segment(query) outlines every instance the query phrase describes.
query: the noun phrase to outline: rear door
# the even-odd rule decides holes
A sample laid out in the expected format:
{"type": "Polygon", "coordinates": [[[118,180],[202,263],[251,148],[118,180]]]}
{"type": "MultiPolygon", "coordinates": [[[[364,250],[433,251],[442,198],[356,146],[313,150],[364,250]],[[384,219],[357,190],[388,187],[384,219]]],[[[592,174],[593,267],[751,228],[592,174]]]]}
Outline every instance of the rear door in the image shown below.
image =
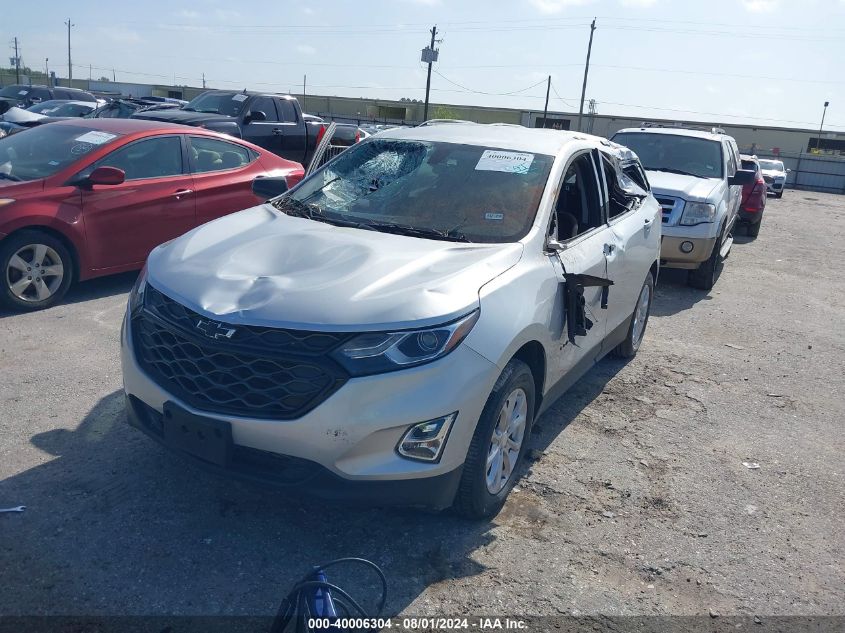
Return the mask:
{"type": "Polygon", "coordinates": [[[643,182],[638,183],[622,171],[622,165],[609,153],[597,152],[602,165],[604,204],[609,229],[607,254],[608,276],[615,282],[609,293],[614,308],[607,310],[608,334],[627,322],[634,310],[643,284],[659,250],[661,211],[657,204],[648,202],[646,183],[641,171],[632,163],[632,176],[641,178],[643,182]],[[642,196],[631,195],[639,190],[642,196]]]}
{"type": "MultiPolygon", "coordinates": [[[[742,195],[742,185],[726,185],[729,193],[727,229],[730,230],[734,222],[741,203],[742,195]]],[[[726,159],[725,174],[726,183],[729,178],[733,177],[740,165],[739,156],[734,144],[730,141],[726,140],[723,144],[726,159]]]]}
{"type": "Polygon", "coordinates": [[[87,245],[93,269],[106,269],[141,264],[153,248],[186,232],[195,225],[195,203],[192,178],[187,168],[182,135],[170,134],[142,139],[123,145],[84,170],[83,175],[100,166],[111,166],[124,170],[127,180],[119,185],[99,185],[87,190],[82,190],[82,205],[87,245]]]}
{"type": "Polygon", "coordinates": [[[196,135],[188,135],[188,151],[195,192],[197,216],[196,221],[199,225],[227,214],[253,206],[260,201],[252,193],[252,179],[264,171],[257,162],[258,154],[254,151],[237,143],[211,137],[196,135]]]}

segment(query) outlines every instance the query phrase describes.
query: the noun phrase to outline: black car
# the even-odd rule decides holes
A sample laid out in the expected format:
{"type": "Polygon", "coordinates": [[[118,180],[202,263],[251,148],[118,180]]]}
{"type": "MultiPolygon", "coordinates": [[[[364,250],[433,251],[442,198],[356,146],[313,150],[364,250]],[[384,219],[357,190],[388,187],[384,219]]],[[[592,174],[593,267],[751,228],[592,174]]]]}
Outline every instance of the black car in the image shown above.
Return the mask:
{"type": "Polygon", "coordinates": [[[49,100],[66,100],[96,102],[97,98],[92,94],[81,89],[61,87],[50,87],[42,85],[32,85],[14,84],[0,89],[0,114],[12,107],[17,106],[25,109],[36,103],[49,100]]]}

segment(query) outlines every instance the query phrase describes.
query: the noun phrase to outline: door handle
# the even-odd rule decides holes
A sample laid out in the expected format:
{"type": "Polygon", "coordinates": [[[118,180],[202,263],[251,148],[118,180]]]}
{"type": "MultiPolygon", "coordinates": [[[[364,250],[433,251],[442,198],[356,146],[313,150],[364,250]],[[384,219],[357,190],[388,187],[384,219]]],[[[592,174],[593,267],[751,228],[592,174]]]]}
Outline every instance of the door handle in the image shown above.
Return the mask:
{"type": "Polygon", "coordinates": [[[182,198],[180,197],[187,195],[194,193],[193,192],[193,190],[189,189],[182,189],[178,190],[172,194],[177,200],[182,198]]]}
{"type": "Polygon", "coordinates": [[[275,135],[283,135],[283,130],[280,128],[273,128],[271,132],[275,135]]]}
{"type": "Polygon", "coordinates": [[[613,253],[615,246],[612,244],[606,243],[605,242],[603,251],[605,255],[609,255],[613,253]]]}
{"type": "Polygon", "coordinates": [[[647,218],[645,219],[644,220],[644,225],[647,227],[651,225],[652,221],[651,219],[647,218]]]}

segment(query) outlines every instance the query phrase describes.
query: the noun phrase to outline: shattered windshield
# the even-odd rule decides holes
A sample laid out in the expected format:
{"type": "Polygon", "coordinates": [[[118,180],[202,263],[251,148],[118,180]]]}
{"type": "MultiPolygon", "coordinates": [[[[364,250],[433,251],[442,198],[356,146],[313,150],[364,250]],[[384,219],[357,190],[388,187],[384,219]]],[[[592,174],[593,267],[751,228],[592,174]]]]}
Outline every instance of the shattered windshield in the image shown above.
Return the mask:
{"type": "Polygon", "coordinates": [[[248,97],[247,95],[239,92],[208,92],[200,95],[188,103],[183,109],[196,112],[220,114],[234,117],[238,115],[248,97]]]}
{"type": "Polygon", "coordinates": [[[527,233],[533,223],[553,161],[553,156],[450,143],[407,140],[373,139],[353,146],[289,194],[274,203],[283,211],[333,223],[419,236],[433,239],[493,243],[518,241],[527,233]]]}
{"type": "Polygon", "coordinates": [[[633,150],[639,158],[644,168],[651,171],[663,171],[702,178],[721,178],[723,173],[721,142],[688,136],[659,133],[617,133],[612,140],[633,150]]]}

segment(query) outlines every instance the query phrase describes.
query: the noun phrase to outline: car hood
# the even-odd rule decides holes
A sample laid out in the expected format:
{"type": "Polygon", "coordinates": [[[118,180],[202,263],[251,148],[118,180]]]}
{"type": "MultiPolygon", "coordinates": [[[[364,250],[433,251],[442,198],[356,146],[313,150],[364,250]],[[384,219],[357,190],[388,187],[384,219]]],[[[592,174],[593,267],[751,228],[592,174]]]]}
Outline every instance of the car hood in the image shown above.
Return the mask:
{"type": "Polygon", "coordinates": [[[133,118],[175,123],[189,125],[195,125],[212,121],[235,121],[234,117],[212,113],[206,113],[176,109],[148,110],[140,111],[132,115],[133,118]]]}
{"type": "Polygon", "coordinates": [[[713,191],[720,183],[722,179],[714,178],[700,178],[667,172],[649,171],[647,175],[655,195],[664,195],[682,198],[685,200],[706,202],[713,191]]]}
{"type": "Polygon", "coordinates": [[[772,177],[772,178],[781,177],[785,178],[786,174],[785,172],[777,170],[761,170],[762,175],[772,177]]]}
{"type": "Polygon", "coordinates": [[[47,117],[45,115],[28,111],[19,107],[13,106],[4,112],[0,117],[5,121],[15,123],[24,123],[32,121],[36,121],[47,117]]]}
{"type": "Polygon", "coordinates": [[[266,204],[208,223],[154,250],[148,261],[149,284],[202,315],[231,322],[297,329],[348,331],[379,330],[440,324],[464,314],[478,306],[478,289],[520,261],[522,244],[470,244],[425,239],[338,226],[285,215],[266,204]]]}

